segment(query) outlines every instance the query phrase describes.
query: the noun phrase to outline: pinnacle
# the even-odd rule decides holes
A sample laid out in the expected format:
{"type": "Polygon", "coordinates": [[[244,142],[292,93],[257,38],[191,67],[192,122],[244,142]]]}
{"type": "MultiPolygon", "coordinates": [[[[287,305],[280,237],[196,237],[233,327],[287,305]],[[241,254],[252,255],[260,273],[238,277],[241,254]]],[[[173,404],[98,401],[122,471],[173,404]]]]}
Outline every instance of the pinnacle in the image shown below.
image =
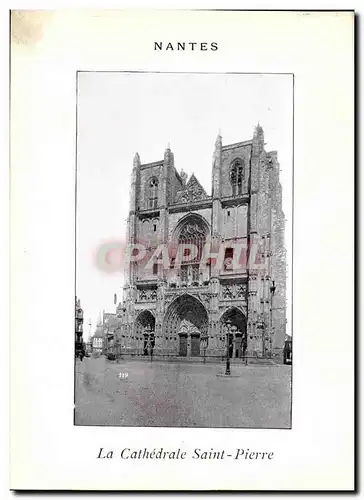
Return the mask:
{"type": "Polygon", "coordinates": [[[258,123],[256,127],[255,126],[255,131],[256,133],[260,133],[264,131],[263,130],[262,125],[261,127],[259,120],[258,123]]]}
{"type": "Polygon", "coordinates": [[[218,134],[216,139],[215,146],[216,147],[221,146],[222,144],[222,142],[221,129],[219,128],[218,134]]]}
{"type": "Polygon", "coordinates": [[[136,152],[134,158],[133,163],[133,167],[136,168],[140,166],[140,158],[138,152],[136,152]]]}

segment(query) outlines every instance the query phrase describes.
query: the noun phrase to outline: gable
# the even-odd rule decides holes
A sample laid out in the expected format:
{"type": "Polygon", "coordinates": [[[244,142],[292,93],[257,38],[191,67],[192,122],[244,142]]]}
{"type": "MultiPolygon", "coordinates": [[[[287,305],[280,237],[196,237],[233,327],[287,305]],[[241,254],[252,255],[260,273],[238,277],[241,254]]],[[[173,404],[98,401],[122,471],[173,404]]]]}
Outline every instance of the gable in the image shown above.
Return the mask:
{"type": "Polygon", "coordinates": [[[200,183],[197,179],[193,173],[186,185],[185,189],[177,192],[176,203],[184,203],[201,200],[209,198],[206,192],[200,183]]]}

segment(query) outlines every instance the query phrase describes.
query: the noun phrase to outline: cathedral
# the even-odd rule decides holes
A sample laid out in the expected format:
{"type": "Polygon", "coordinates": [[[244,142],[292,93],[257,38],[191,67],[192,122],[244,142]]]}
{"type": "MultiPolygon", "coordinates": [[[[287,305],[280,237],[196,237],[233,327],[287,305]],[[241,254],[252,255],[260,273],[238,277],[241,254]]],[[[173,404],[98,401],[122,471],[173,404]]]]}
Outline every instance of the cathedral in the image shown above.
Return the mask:
{"type": "Polygon", "coordinates": [[[212,356],[229,356],[235,358],[270,356],[283,348],[286,328],[286,253],[284,239],[285,219],[282,207],[282,189],[279,178],[279,165],[276,151],[269,152],[265,150],[263,129],[259,124],[254,131],[252,139],[224,146],[220,134],[216,140],[212,164],[212,184],[211,195],[207,193],[193,173],[188,180],[186,173],[176,170],[173,153],[168,146],[163,159],[144,165],[136,152],[132,172],[127,237],[130,250],[123,290],[123,303],[118,305],[117,314],[121,320],[121,342],[124,352],[148,355],[152,346],[154,354],[181,357],[212,356]]]}

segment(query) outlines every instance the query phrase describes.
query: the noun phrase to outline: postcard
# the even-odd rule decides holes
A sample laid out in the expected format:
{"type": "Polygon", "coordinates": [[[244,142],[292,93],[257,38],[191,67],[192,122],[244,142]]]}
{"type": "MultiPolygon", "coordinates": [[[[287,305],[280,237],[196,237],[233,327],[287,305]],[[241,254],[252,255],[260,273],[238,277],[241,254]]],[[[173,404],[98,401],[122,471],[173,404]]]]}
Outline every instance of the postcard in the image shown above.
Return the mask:
{"type": "Polygon", "coordinates": [[[354,491],[354,366],[352,205],[354,197],[353,12],[146,10],[99,10],[13,11],[11,15],[11,177],[12,181],[11,384],[11,487],[16,490],[219,491],[354,491]],[[334,264],[339,254],[341,263],[340,286],[334,264]]]}

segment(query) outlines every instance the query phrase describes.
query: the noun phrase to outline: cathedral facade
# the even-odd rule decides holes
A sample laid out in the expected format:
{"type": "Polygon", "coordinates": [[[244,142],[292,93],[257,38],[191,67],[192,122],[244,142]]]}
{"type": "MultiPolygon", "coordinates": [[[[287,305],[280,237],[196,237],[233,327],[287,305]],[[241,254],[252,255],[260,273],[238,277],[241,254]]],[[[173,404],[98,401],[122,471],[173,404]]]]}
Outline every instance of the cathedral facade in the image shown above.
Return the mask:
{"type": "Polygon", "coordinates": [[[286,328],[286,252],[284,244],[285,217],[282,208],[282,189],[279,179],[279,166],[276,152],[265,152],[263,128],[258,125],[253,132],[253,139],[223,146],[221,136],[217,136],[212,165],[212,190],[209,196],[194,174],[188,179],[184,171],[178,172],[174,164],[174,155],[168,146],[161,161],[142,164],[138,154],[135,155],[132,172],[127,237],[129,248],[123,291],[123,303],[118,306],[117,313],[122,323],[122,346],[125,351],[148,355],[151,346],[155,354],[189,357],[202,356],[224,356],[228,352],[231,357],[258,356],[270,356],[274,350],[283,348],[286,328]]]}

